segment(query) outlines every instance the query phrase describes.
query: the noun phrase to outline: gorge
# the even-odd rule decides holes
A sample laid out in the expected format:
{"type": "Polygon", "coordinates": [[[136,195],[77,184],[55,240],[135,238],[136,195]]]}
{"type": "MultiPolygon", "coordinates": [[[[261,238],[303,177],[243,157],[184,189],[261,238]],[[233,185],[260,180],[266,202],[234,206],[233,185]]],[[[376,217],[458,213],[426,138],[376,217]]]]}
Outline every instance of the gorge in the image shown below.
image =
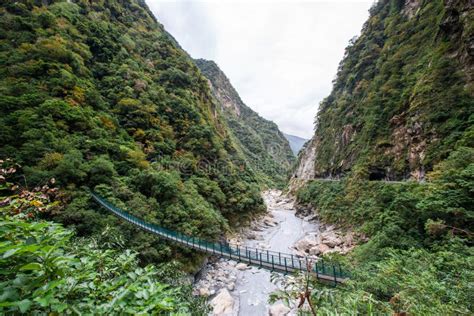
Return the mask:
{"type": "Polygon", "coordinates": [[[0,12],[0,314],[297,315],[469,315],[473,313],[474,255],[473,247],[474,207],[474,4],[467,0],[376,0],[358,38],[351,40],[340,63],[331,93],[319,104],[313,138],[295,147],[294,139],[244,103],[230,80],[214,61],[192,58],[156,18],[143,0],[24,0],[2,2],[0,12]],[[286,253],[292,257],[339,267],[351,275],[336,287],[305,272],[289,274],[273,273],[175,244],[116,217],[98,204],[91,192],[148,224],[219,245],[238,245],[286,253]]]}

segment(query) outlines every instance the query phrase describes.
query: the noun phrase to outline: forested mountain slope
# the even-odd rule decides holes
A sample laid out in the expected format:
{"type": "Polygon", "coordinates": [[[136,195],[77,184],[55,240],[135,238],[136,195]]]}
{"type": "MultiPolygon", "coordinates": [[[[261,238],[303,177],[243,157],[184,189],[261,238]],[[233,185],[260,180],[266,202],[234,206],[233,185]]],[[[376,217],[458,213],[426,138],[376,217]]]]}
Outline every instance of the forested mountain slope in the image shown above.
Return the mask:
{"type": "Polygon", "coordinates": [[[96,190],[119,206],[126,208],[151,222],[192,235],[216,240],[228,227],[228,220],[241,219],[264,209],[256,178],[236,149],[218,108],[214,107],[207,81],[189,57],[155,19],[142,0],[121,1],[4,1],[0,8],[0,157],[9,157],[21,165],[24,173],[20,183],[31,188],[45,184],[51,177],[56,179],[55,185],[63,191],[64,208],[48,216],[76,228],[79,235],[97,234],[108,224],[115,233],[123,235],[128,246],[138,251],[143,262],[156,262],[178,257],[185,261],[194,256],[184,255],[157,238],[137,230],[99,211],[99,207],[91,201],[88,190],[96,190]]]}
{"type": "Polygon", "coordinates": [[[276,124],[261,117],[244,103],[226,76],[215,62],[202,59],[194,60],[202,72],[209,80],[212,92],[217,102],[221,107],[228,125],[249,165],[258,175],[264,184],[271,185],[283,185],[287,178],[288,171],[294,160],[288,140],[284,136],[276,124]]]}
{"type": "Polygon", "coordinates": [[[356,169],[374,179],[423,179],[426,172],[448,156],[467,129],[472,126],[472,115],[474,111],[474,17],[472,1],[431,1],[414,0],[410,1],[380,1],[371,8],[371,16],[364,26],[360,37],[352,40],[340,65],[332,92],[321,104],[317,118],[316,132],[311,144],[307,149],[307,164],[314,163],[314,177],[337,177],[356,169]]]}
{"type": "Polygon", "coordinates": [[[336,260],[342,261],[353,274],[347,288],[329,292],[319,291],[314,300],[317,310],[322,314],[433,315],[472,315],[474,308],[471,288],[474,283],[474,207],[474,92],[473,88],[474,44],[474,7],[471,1],[452,1],[382,0],[374,4],[359,38],[352,41],[340,66],[332,93],[322,102],[317,118],[315,135],[301,152],[294,176],[292,188],[297,191],[297,199],[303,209],[312,209],[321,221],[333,224],[354,234],[359,245],[347,257],[333,256],[336,260]],[[324,181],[326,177],[340,178],[333,181],[324,181]]]}

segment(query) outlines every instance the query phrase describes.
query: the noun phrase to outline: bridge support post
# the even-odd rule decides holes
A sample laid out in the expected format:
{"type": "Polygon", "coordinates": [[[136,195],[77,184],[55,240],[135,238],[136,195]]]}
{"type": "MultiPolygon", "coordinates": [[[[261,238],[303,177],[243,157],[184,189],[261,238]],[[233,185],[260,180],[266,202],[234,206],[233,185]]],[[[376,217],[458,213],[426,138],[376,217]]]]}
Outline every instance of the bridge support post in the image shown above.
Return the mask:
{"type": "Polygon", "coordinates": [[[333,265],[333,269],[334,279],[334,286],[338,285],[337,284],[336,270],[335,265],[333,265]]]}
{"type": "Polygon", "coordinates": [[[284,257],[285,271],[285,273],[288,273],[287,264],[287,259],[288,258],[284,257]]]}
{"type": "Polygon", "coordinates": [[[271,259],[272,265],[272,272],[274,269],[274,256],[272,255],[271,254],[272,260],[271,259]]]}
{"type": "Polygon", "coordinates": [[[240,262],[241,259],[240,248],[241,247],[237,246],[237,250],[239,262],[240,262]]]}

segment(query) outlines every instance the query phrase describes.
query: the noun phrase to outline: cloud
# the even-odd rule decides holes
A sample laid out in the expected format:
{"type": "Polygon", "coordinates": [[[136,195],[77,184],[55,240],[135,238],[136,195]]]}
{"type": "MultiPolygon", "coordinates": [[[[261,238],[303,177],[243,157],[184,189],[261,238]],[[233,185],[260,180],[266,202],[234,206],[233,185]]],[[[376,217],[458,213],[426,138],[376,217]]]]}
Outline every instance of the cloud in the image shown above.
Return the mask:
{"type": "Polygon", "coordinates": [[[245,103],[265,118],[275,121],[283,132],[309,138],[313,133],[313,125],[319,102],[330,93],[334,77],[349,40],[360,32],[361,27],[368,16],[368,10],[374,1],[333,1],[329,2],[317,1],[226,1],[165,1],[147,0],[148,5],[163,25],[194,58],[204,58],[216,61],[229,78],[245,103]]]}

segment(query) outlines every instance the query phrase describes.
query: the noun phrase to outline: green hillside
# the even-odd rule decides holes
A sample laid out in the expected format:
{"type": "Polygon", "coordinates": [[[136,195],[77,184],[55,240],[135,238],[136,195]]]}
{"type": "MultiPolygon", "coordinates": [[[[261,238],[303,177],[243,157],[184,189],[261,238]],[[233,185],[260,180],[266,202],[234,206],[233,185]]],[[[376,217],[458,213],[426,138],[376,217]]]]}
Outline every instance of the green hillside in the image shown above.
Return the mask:
{"type": "Polygon", "coordinates": [[[260,180],[264,185],[272,187],[281,186],[285,184],[290,167],[295,160],[288,142],[275,123],[265,119],[260,116],[248,106],[244,104],[237,92],[231,84],[229,80],[215,62],[202,59],[197,59],[195,62],[202,72],[209,80],[214,97],[222,109],[224,117],[229,127],[229,131],[233,136],[248,164],[257,175],[260,180]]]}
{"type": "Polygon", "coordinates": [[[340,65],[332,92],[321,104],[317,118],[315,136],[299,157],[299,178],[309,174],[313,178],[297,191],[297,197],[300,204],[312,207],[322,221],[359,234],[358,245],[348,256],[332,255],[333,259],[343,263],[354,274],[346,287],[335,290],[315,289],[314,298],[319,315],[350,314],[373,315],[469,315],[473,313],[474,255],[474,207],[474,96],[473,73],[474,57],[472,42],[474,31],[474,8],[466,1],[402,1],[386,0],[375,3],[359,38],[352,40],[340,65]],[[308,168],[314,165],[314,174],[308,168]],[[339,179],[321,179],[331,177],[339,179]]]}
{"type": "Polygon", "coordinates": [[[190,261],[194,256],[180,252],[159,240],[99,212],[99,207],[92,202],[87,190],[95,189],[115,202],[162,226],[210,239],[219,238],[228,228],[228,222],[249,217],[263,209],[257,179],[237,152],[218,109],[214,107],[207,82],[193,62],[156,20],[142,1],[8,1],[1,6],[0,65],[0,140],[0,157],[9,157],[22,166],[23,177],[20,183],[31,188],[43,185],[52,177],[63,191],[66,207],[47,217],[75,228],[80,236],[98,234],[107,224],[122,233],[130,246],[138,251],[143,262],[153,262],[182,257],[183,261],[190,261]]]}
{"type": "Polygon", "coordinates": [[[414,1],[409,5],[404,5],[404,1],[380,1],[371,8],[371,16],[364,26],[360,37],[351,41],[339,68],[332,92],[321,104],[319,109],[316,137],[318,143],[315,169],[318,176],[341,175],[360,167],[373,178],[403,179],[411,177],[419,180],[438,163],[446,158],[472,124],[474,85],[472,38],[474,28],[472,7],[464,1],[414,1]]]}

